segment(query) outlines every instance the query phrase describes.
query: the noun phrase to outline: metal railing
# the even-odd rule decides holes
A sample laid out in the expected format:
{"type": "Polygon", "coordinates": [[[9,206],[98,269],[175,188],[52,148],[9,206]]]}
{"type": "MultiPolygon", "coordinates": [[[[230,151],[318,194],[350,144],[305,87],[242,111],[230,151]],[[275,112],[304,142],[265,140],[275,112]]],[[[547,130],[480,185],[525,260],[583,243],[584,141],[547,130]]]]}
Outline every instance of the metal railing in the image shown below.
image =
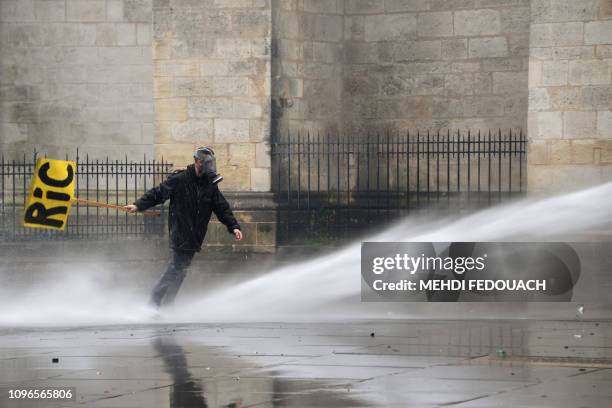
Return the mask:
{"type": "MultiPolygon", "coordinates": [[[[118,239],[151,235],[162,236],[165,231],[166,218],[164,206],[160,206],[161,212],[160,216],[145,216],[138,214],[129,214],[112,209],[76,203],[72,205],[67,224],[64,231],[28,228],[22,227],[23,213],[26,204],[38,154],[34,152],[31,156],[8,160],[4,156],[0,156],[0,240],[61,239],[118,239]]],[[[160,183],[171,170],[172,164],[166,162],[147,159],[145,155],[141,161],[128,160],[127,156],[121,160],[107,158],[103,160],[91,160],[87,154],[83,156],[77,149],[76,156],[70,160],[75,160],[77,165],[75,191],[75,196],[83,199],[119,205],[124,205],[132,202],[148,189],[160,183]]]]}
{"type": "Polygon", "coordinates": [[[339,136],[285,133],[271,144],[273,167],[273,190],[277,193],[279,212],[278,240],[280,244],[309,240],[325,241],[350,237],[415,211],[434,210],[455,213],[467,208],[477,208],[501,202],[524,194],[526,183],[526,139],[521,130],[475,132],[447,131],[441,132],[422,132],[388,133],[363,136],[339,136]]]}

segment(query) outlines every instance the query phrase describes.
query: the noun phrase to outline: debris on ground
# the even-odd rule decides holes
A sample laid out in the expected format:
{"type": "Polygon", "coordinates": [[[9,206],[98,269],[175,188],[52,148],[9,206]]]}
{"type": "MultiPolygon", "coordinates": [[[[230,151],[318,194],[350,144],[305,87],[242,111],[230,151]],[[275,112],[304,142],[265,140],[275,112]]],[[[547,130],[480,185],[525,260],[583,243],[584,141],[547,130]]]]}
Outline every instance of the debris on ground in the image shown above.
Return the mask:
{"type": "Polygon", "coordinates": [[[584,305],[582,304],[580,304],[577,309],[576,317],[578,318],[582,318],[584,313],[584,305]]]}

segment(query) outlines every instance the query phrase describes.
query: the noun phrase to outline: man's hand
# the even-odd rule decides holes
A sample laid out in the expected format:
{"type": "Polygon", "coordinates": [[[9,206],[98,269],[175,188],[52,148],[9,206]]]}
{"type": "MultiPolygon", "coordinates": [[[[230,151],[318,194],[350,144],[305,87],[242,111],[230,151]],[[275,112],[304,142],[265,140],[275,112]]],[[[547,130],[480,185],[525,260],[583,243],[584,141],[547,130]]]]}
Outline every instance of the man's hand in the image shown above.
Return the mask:
{"type": "Polygon", "coordinates": [[[242,231],[239,229],[235,229],[234,228],[233,233],[235,237],[236,241],[241,241],[243,237],[242,231]]]}
{"type": "Polygon", "coordinates": [[[138,211],[138,207],[137,206],[133,204],[130,204],[123,207],[127,212],[132,213],[134,213],[138,211]]]}

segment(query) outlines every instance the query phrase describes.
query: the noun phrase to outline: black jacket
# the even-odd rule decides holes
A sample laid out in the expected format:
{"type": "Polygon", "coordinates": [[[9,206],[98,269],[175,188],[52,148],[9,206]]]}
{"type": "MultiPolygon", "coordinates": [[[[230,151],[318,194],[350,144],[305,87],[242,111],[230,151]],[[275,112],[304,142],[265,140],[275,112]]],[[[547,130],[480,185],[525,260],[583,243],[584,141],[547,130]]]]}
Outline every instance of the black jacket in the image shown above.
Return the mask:
{"type": "Polygon", "coordinates": [[[193,163],[192,165],[187,166],[186,170],[176,172],[168,177],[164,182],[148,191],[134,203],[140,212],[156,205],[161,204],[170,198],[170,203],[168,219],[170,240],[172,249],[200,251],[212,212],[214,212],[217,217],[227,228],[230,233],[235,229],[240,229],[228,203],[219,189],[217,184],[213,184],[204,178],[197,177],[193,163]]]}

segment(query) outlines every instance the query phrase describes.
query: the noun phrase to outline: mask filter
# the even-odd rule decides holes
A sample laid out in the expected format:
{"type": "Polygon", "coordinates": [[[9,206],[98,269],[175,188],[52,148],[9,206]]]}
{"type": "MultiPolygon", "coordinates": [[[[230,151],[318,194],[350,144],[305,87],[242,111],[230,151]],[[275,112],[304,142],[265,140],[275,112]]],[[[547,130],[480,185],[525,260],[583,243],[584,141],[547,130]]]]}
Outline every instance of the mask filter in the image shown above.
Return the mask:
{"type": "Polygon", "coordinates": [[[223,178],[221,175],[217,174],[216,161],[213,149],[209,147],[201,147],[196,150],[194,157],[195,159],[202,160],[203,164],[202,171],[199,177],[204,177],[211,181],[211,183],[215,184],[221,181],[223,178]]]}

